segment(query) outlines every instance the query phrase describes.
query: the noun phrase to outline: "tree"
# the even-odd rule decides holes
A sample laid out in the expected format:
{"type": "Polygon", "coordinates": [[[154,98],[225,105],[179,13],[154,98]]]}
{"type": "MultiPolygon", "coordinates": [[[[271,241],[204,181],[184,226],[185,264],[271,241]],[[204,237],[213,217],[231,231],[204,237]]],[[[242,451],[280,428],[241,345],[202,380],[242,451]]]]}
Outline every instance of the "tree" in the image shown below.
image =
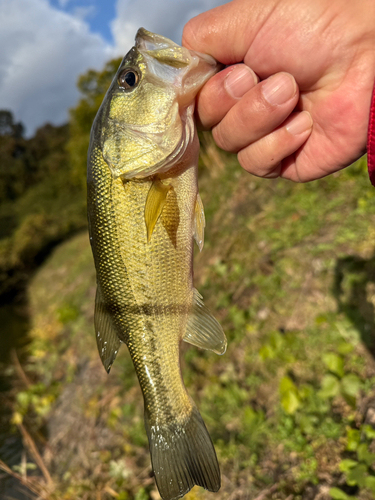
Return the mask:
{"type": "Polygon", "coordinates": [[[12,112],[8,110],[0,110],[0,136],[11,136],[17,138],[22,138],[24,131],[24,127],[21,122],[15,123],[12,112]]]}
{"type": "Polygon", "coordinates": [[[78,87],[83,96],[78,103],[78,105],[70,111],[70,137],[67,148],[69,152],[71,169],[74,178],[77,183],[82,185],[86,185],[86,174],[87,152],[89,146],[89,142],[91,127],[97,112],[108,88],[114,76],[121,61],[120,57],[107,63],[102,71],[90,70],[79,78],[78,83],[78,87]]]}

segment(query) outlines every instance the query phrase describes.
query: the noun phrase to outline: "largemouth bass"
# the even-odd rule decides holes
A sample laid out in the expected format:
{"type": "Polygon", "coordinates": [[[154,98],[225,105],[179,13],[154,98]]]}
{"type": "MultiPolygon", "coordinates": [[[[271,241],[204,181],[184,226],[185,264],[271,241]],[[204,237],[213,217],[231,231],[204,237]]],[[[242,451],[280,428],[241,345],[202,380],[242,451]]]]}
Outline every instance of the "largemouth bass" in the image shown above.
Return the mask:
{"type": "Polygon", "coordinates": [[[204,305],[201,296],[193,287],[193,237],[201,250],[204,238],[204,212],[197,185],[197,169],[199,146],[193,115],[195,97],[200,88],[218,69],[214,58],[192,52],[159,35],[153,34],[141,28],[136,35],[136,44],[124,58],[99,110],[92,127],[88,159],[88,211],[90,238],[97,274],[97,290],[94,321],[99,354],[108,373],[122,342],[128,346],[144,397],[145,421],[154,473],[158,489],[164,500],[179,499],[196,484],[214,492],[220,488],[220,472],[214,448],[202,418],[184,386],[179,365],[179,351],[181,339],[222,355],[226,349],[226,339],[221,327],[204,305]]]}

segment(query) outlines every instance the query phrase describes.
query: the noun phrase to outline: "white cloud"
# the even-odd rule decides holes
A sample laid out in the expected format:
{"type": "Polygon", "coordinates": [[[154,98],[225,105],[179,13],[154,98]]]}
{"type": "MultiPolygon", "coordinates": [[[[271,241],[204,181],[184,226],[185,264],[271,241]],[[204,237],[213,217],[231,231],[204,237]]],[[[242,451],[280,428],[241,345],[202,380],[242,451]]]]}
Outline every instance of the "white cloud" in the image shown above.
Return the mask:
{"type": "Polygon", "coordinates": [[[94,16],[95,15],[97,10],[95,6],[94,5],[90,5],[88,6],[78,6],[73,9],[73,15],[79,19],[84,20],[94,16]]]}
{"type": "MultiPolygon", "coordinates": [[[[105,62],[116,55],[124,55],[133,44],[136,31],[141,26],[180,42],[184,24],[192,17],[201,12],[226,2],[226,0],[109,0],[117,3],[117,17],[112,23],[114,42],[114,48],[98,34],[91,33],[86,18],[92,14],[96,4],[94,0],[86,7],[77,7],[71,14],[51,5],[48,0],[0,0],[0,109],[8,109],[13,112],[16,120],[24,123],[28,135],[32,134],[36,128],[47,122],[58,124],[64,123],[68,118],[68,109],[76,104],[79,95],[76,85],[78,76],[90,68],[101,69],[105,62]]],[[[72,0],[58,0],[59,7],[66,7],[72,0]]]]}
{"type": "Polygon", "coordinates": [[[32,133],[35,128],[48,121],[55,124],[60,124],[66,121],[68,108],[75,105],[78,95],[76,85],[77,77],[89,68],[101,69],[103,65],[113,54],[113,50],[100,35],[90,33],[88,24],[82,20],[52,7],[47,0],[0,0],[0,17],[1,21],[0,40],[0,109],[11,109],[17,120],[21,120],[26,125],[28,133],[32,133]]]}
{"type": "Polygon", "coordinates": [[[227,0],[122,0],[117,0],[117,16],[111,25],[116,47],[119,53],[125,53],[130,49],[133,44],[136,32],[139,27],[143,27],[150,31],[160,34],[180,43],[182,34],[183,27],[189,19],[205,11],[228,2],[227,0]]]}

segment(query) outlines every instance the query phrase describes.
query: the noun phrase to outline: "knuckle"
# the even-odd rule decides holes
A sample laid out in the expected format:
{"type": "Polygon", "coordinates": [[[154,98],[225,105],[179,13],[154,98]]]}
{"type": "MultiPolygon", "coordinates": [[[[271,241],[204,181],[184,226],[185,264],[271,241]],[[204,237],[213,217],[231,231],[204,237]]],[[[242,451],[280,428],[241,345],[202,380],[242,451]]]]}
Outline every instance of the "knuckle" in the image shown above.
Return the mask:
{"type": "Polygon", "coordinates": [[[217,145],[222,149],[226,151],[233,152],[235,152],[231,146],[227,136],[223,131],[223,127],[221,123],[220,122],[217,126],[213,127],[212,132],[213,137],[217,145]]]}
{"type": "Polygon", "coordinates": [[[250,155],[247,147],[239,152],[237,156],[240,166],[245,170],[256,175],[257,165],[257,163],[254,158],[250,155]]]}
{"type": "Polygon", "coordinates": [[[238,154],[238,160],[242,168],[255,175],[261,177],[270,178],[277,177],[280,171],[281,159],[279,154],[278,154],[273,146],[271,137],[265,138],[241,150],[238,154]]]}

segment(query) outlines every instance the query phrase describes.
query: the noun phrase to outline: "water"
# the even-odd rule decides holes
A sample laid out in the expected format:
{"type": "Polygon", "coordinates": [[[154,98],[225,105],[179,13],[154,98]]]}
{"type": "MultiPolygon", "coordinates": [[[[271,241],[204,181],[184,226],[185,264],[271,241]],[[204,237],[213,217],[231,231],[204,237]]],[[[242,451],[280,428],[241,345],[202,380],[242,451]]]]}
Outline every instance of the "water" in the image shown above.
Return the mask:
{"type": "MultiPolygon", "coordinates": [[[[11,403],[10,391],[15,377],[9,374],[14,358],[15,352],[20,360],[24,358],[23,351],[27,341],[27,333],[29,329],[29,321],[27,313],[27,304],[24,298],[20,294],[0,303],[0,458],[10,467],[21,463],[24,450],[20,434],[13,432],[9,423],[11,415],[11,403]]],[[[11,498],[17,500],[30,500],[31,496],[22,487],[19,482],[0,471],[0,499],[11,498]]]]}

